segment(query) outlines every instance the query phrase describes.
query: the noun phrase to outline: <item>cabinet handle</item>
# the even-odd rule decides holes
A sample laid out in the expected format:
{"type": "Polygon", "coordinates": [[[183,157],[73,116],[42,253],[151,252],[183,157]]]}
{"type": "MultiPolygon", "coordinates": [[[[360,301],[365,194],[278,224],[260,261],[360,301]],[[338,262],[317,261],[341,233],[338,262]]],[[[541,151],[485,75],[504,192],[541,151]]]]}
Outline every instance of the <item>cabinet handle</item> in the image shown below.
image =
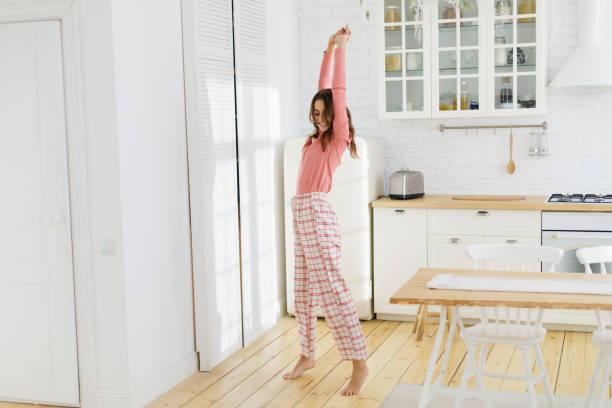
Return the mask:
{"type": "Polygon", "coordinates": [[[400,209],[395,209],[395,213],[398,214],[403,214],[405,211],[406,210],[400,209]]]}
{"type": "Polygon", "coordinates": [[[450,243],[454,244],[458,244],[462,241],[460,240],[462,239],[454,237],[456,238],[451,238],[449,239],[450,243]]]}
{"type": "Polygon", "coordinates": [[[489,212],[487,211],[479,210],[481,211],[477,211],[477,214],[480,216],[488,216],[489,214],[489,212]]]}
{"type": "Polygon", "coordinates": [[[517,244],[518,242],[518,240],[514,239],[510,239],[506,240],[506,243],[511,244],[517,244]]]}

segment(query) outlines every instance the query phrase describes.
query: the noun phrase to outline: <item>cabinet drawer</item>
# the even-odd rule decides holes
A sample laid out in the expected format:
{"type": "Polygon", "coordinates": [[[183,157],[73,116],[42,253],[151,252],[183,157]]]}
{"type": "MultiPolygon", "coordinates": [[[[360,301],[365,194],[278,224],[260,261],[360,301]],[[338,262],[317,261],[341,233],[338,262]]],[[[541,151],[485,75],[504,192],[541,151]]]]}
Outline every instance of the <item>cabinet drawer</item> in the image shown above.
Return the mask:
{"type": "Polygon", "coordinates": [[[445,209],[428,209],[428,234],[447,235],[464,235],[503,236],[540,237],[541,225],[541,211],[515,210],[493,210],[461,209],[457,210],[445,209]]]}
{"type": "Polygon", "coordinates": [[[474,265],[465,252],[465,247],[469,245],[483,243],[483,237],[479,236],[473,236],[445,235],[441,236],[435,235],[428,235],[428,267],[437,268],[446,268],[471,269],[474,265]]]}

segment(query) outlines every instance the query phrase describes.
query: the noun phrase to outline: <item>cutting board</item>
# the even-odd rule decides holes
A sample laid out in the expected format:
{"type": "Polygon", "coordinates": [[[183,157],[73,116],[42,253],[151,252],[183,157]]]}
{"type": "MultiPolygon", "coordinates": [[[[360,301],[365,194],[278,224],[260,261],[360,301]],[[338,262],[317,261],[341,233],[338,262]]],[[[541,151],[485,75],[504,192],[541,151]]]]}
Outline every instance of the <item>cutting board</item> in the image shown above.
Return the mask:
{"type": "Polygon", "coordinates": [[[481,201],[514,201],[525,200],[526,198],[525,196],[503,195],[457,195],[452,197],[453,200],[481,201]]]}

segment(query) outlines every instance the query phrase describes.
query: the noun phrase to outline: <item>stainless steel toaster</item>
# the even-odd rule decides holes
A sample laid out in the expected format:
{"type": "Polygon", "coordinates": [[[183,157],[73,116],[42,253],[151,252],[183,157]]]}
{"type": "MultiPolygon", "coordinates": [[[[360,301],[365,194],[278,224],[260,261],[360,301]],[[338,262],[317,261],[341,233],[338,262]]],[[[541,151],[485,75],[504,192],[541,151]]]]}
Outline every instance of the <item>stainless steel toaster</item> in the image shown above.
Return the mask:
{"type": "Polygon", "coordinates": [[[404,170],[397,171],[391,174],[389,182],[389,197],[393,199],[409,199],[423,197],[424,195],[424,181],[422,173],[418,171],[412,171],[408,169],[402,169],[404,170]]]}

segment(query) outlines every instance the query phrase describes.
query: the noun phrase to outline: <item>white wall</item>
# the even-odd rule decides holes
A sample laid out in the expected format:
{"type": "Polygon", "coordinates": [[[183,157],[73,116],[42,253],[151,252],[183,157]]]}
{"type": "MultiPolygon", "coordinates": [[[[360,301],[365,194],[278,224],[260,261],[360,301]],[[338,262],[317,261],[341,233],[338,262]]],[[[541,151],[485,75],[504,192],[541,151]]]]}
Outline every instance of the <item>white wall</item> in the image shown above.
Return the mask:
{"type": "MultiPolygon", "coordinates": [[[[608,113],[612,108],[612,92],[597,92],[548,90],[549,112],[547,116],[512,120],[514,124],[548,121],[550,158],[528,157],[528,150],[532,143],[528,130],[515,131],[515,159],[517,169],[513,176],[504,172],[508,159],[508,131],[469,131],[449,131],[443,136],[437,129],[442,122],[448,125],[477,124],[508,124],[510,119],[443,120],[378,120],[376,61],[377,44],[376,15],[378,0],[365,0],[372,16],[369,23],[363,16],[365,10],[359,7],[359,0],[299,0],[301,111],[302,134],[307,134],[313,127],[308,123],[305,109],[316,91],[321,54],[329,35],[343,24],[349,23],[354,33],[347,50],[347,91],[348,105],[352,112],[357,135],[379,137],[384,140],[386,192],[388,193],[388,177],[392,172],[405,167],[423,171],[426,193],[495,193],[546,194],[554,192],[612,192],[612,163],[608,154],[612,149],[612,118],[608,113]]],[[[552,79],[576,44],[578,37],[578,27],[576,21],[578,10],[577,0],[552,0],[549,7],[548,81],[552,79]]],[[[612,28],[608,27],[608,43],[612,42],[612,28]]],[[[608,20],[612,17],[612,7],[607,8],[608,20]]]]}
{"type": "Polygon", "coordinates": [[[119,188],[118,144],[116,136],[115,102],[113,66],[113,48],[110,4],[103,0],[79,0],[80,12],[80,38],[84,97],[85,133],[87,149],[87,168],[91,237],[94,253],[92,269],[94,277],[95,348],[96,354],[96,401],[98,407],[128,407],[130,398],[127,358],[127,347],[122,249],[121,218],[121,208],[119,188]],[[112,256],[101,255],[96,246],[101,238],[115,240],[116,253],[112,256]]]}
{"type": "Polygon", "coordinates": [[[121,214],[124,243],[125,291],[129,374],[133,406],[142,406],[198,369],[194,341],[187,161],[180,0],[132,1],[115,0],[111,3],[114,47],[114,62],[121,193],[121,214]]]}
{"type": "Polygon", "coordinates": [[[280,249],[276,252],[277,271],[278,275],[275,279],[277,283],[276,291],[278,302],[281,306],[281,313],[286,315],[286,295],[284,233],[284,211],[292,209],[285,207],[283,190],[283,152],[286,139],[300,136],[299,73],[298,21],[297,16],[298,11],[297,2],[281,0],[267,0],[268,20],[268,33],[269,77],[272,97],[271,104],[271,129],[273,133],[271,140],[277,140],[275,148],[275,178],[273,182],[275,186],[275,202],[278,209],[276,213],[276,240],[275,247],[280,249]]]}
{"type": "MultiPolygon", "coordinates": [[[[181,31],[179,0],[144,2],[79,0],[85,120],[88,153],[87,164],[95,279],[96,399],[98,408],[137,407],[161,394],[198,369],[194,346],[184,110],[181,31]],[[110,256],[101,254],[97,245],[101,239],[114,239],[116,253],[110,256]]],[[[276,137],[275,171],[276,206],[283,209],[282,151],[284,139],[300,135],[299,120],[302,109],[298,104],[299,92],[297,3],[278,0],[267,0],[271,23],[268,30],[271,86],[274,93],[273,106],[277,114],[271,116],[271,128],[276,137]]],[[[276,289],[278,305],[285,303],[284,251],[277,252],[276,289]]],[[[280,249],[284,242],[283,211],[277,211],[277,244],[280,249]]]]}

